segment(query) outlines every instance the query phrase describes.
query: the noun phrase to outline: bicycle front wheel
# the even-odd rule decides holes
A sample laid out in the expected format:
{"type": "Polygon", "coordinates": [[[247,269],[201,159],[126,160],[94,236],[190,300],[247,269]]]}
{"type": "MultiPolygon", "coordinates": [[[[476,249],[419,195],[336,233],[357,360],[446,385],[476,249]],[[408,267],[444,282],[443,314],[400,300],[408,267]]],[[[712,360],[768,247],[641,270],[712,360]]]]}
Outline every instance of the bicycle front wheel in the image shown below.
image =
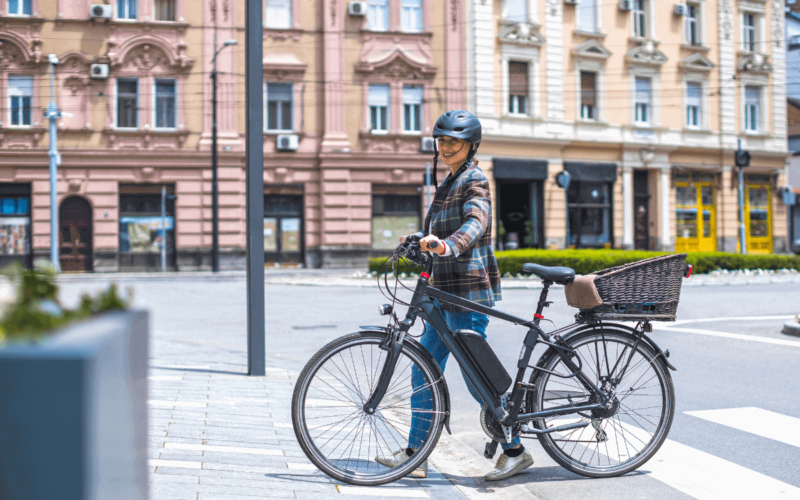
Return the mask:
{"type": "MultiPolygon", "coordinates": [[[[567,431],[538,436],[543,448],[557,463],[571,471],[589,477],[613,477],[635,470],[649,460],[658,450],[666,438],[674,416],[675,406],[674,385],[664,363],[657,358],[657,353],[645,342],[636,343],[636,337],[628,332],[597,329],[578,334],[566,340],[568,347],[574,350],[582,363],[582,372],[609,396],[611,403],[607,408],[574,414],[550,417],[533,421],[539,430],[579,422],[588,422],[588,426],[567,431]]],[[[528,407],[540,411],[560,406],[592,404],[597,400],[576,377],[562,378],[540,371],[533,374],[530,380],[537,388],[528,395],[528,407]]],[[[559,356],[553,353],[541,361],[538,366],[564,376],[572,373],[559,356]]]]}
{"type": "Polygon", "coordinates": [[[364,406],[377,385],[388,354],[381,346],[386,340],[385,333],[359,332],[337,339],[322,348],[308,363],[297,380],[292,401],[292,419],[296,437],[308,458],[321,470],[333,478],[355,485],[380,485],[400,479],[415,469],[430,455],[442,431],[446,409],[445,385],[442,372],[420,345],[407,340],[404,344],[385,396],[373,414],[364,412],[364,406]],[[398,464],[392,455],[409,447],[410,436],[417,450],[411,458],[398,464]]]}

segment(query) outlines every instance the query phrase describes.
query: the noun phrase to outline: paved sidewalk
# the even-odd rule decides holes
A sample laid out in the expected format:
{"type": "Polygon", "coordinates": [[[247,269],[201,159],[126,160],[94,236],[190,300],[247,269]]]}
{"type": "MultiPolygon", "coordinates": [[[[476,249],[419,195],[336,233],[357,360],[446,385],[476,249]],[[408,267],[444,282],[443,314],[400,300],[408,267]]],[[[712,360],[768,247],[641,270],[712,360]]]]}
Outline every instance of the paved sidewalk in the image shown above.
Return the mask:
{"type": "Polygon", "coordinates": [[[408,479],[376,488],[355,487],[339,483],[317,470],[306,458],[295,439],[290,417],[290,404],[294,382],[291,373],[278,367],[268,367],[266,377],[251,377],[231,371],[231,363],[220,361],[220,349],[206,349],[197,345],[183,347],[174,343],[160,342],[157,347],[158,357],[151,359],[149,402],[149,461],[152,500],[217,500],[277,498],[324,499],[340,496],[352,500],[380,498],[390,499],[427,498],[435,500],[454,500],[467,498],[434,467],[426,480],[408,479]]]}

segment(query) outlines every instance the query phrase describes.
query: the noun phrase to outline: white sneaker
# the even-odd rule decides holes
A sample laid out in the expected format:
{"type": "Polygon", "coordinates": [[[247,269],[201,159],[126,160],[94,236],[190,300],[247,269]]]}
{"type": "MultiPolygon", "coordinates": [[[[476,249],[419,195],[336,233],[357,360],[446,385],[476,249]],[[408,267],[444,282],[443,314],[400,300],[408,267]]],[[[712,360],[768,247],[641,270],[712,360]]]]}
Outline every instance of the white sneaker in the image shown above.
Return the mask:
{"type": "MultiPolygon", "coordinates": [[[[392,455],[388,457],[384,456],[375,457],[376,462],[386,467],[391,468],[399,466],[410,458],[404,448],[396,452],[392,455]]],[[[426,459],[419,467],[410,473],[411,476],[422,478],[426,478],[428,471],[428,460],[426,459]]]]}
{"type": "Polygon", "coordinates": [[[512,476],[531,466],[534,462],[530,453],[526,449],[522,454],[516,457],[508,457],[505,453],[501,453],[493,470],[485,476],[485,480],[490,481],[495,481],[504,479],[512,476]]]}

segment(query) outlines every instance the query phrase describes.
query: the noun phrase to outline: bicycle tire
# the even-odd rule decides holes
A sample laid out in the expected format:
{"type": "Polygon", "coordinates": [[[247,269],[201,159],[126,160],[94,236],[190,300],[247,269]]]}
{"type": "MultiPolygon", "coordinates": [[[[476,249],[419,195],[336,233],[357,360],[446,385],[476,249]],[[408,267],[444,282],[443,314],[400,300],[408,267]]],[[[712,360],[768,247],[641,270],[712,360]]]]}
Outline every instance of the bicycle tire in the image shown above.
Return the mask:
{"type": "MultiPolygon", "coordinates": [[[[613,329],[593,329],[565,339],[567,346],[576,351],[583,364],[582,370],[600,388],[602,384],[601,377],[622,375],[622,367],[635,344],[636,350],[627,370],[612,391],[615,402],[610,409],[533,420],[534,427],[541,429],[567,424],[578,420],[591,422],[589,426],[568,431],[539,435],[539,441],[550,457],[564,468],[587,477],[598,478],[619,476],[637,469],[653,457],[666,439],[673,421],[675,409],[674,385],[666,366],[649,344],[643,341],[636,344],[636,337],[631,333],[613,329]]],[[[593,402],[591,396],[575,378],[562,379],[541,371],[535,371],[530,380],[536,389],[528,393],[527,404],[534,412],[569,403],[577,405],[593,402]]],[[[551,351],[543,356],[537,366],[563,374],[571,373],[557,354],[551,351]]]]}
{"type": "Polygon", "coordinates": [[[305,366],[295,385],[291,407],[294,432],[302,449],[311,462],[327,475],[349,484],[367,486],[384,484],[401,479],[418,467],[432,452],[441,434],[447,405],[446,387],[441,370],[420,344],[406,338],[387,393],[373,415],[369,415],[363,410],[363,406],[375,386],[386,358],[386,351],[379,348],[386,341],[386,335],[374,332],[358,332],[334,340],[318,351],[305,366]],[[406,449],[408,436],[404,424],[411,419],[411,414],[424,415],[426,411],[429,418],[427,434],[415,454],[405,462],[392,468],[379,465],[370,450],[388,457],[397,448],[406,449]],[[429,392],[431,410],[412,412],[411,398],[415,393],[424,399],[429,392]],[[411,364],[417,367],[424,378],[424,385],[410,393],[406,382],[412,379],[411,364]],[[341,456],[334,458],[337,448],[354,433],[346,460],[341,456]],[[333,449],[327,444],[343,432],[347,432],[333,449]],[[351,455],[357,438],[359,442],[356,458],[351,455]],[[322,401],[331,401],[320,407],[317,403],[323,395],[322,401]],[[365,376],[361,376],[357,371],[362,364],[365,376]],[[353,354],[356,347],[361,354],[361,358],[353,354]],[[339,413],[335,410],[337,406],[346,408],[339,413]],[[350,366],[345,363],[348,358],[352,359],[350,366]],[[344,419],[337,420],[342,414],[346,414],[344,419]],[[357,419],[356,427],[349,427],[357,419]],[[367,451],[362,451],[366,443],[367,451]]]}

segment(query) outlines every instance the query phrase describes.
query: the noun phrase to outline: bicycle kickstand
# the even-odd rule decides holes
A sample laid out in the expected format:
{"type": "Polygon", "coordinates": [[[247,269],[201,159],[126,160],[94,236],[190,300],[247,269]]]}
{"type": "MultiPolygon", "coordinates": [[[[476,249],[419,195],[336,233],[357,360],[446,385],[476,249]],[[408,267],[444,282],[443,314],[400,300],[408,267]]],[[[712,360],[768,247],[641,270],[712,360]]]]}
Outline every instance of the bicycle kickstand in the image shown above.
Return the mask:
{"type": "Polygon", "coordinates": [[[485,458],[489,459],[493,458],[496,452],[498,445],[498,441],[492,440],[492,441],[488,443],[487,442],[485,447],[484,454],[485,458]]]}

